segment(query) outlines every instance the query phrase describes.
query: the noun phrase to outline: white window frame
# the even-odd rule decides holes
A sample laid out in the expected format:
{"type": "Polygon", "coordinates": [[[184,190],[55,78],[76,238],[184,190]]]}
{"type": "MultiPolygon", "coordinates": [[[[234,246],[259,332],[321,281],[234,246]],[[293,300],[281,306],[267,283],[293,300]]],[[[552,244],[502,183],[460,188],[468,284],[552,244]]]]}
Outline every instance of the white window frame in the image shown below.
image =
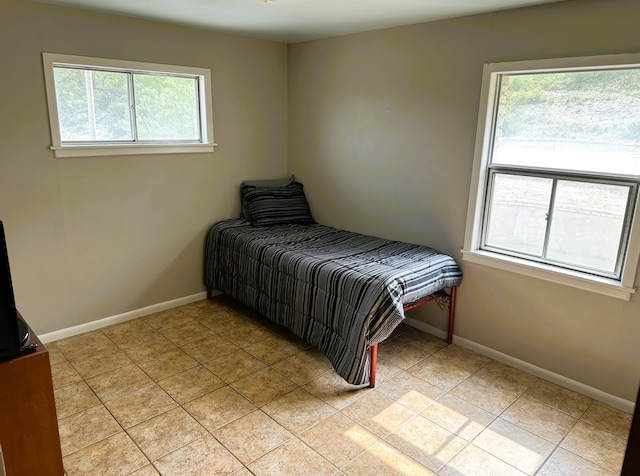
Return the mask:
{"type": "Polygon", "coordinates": [[[56,158],[77,157],[179,153],[212,153],[216,144],[213,139],[213,122],[211,88],[211,74],[210,69],[140,62],[50,53],[43,53],[44,72],[52,140],[52,149],[56,158]],[[183,75],[197,78],[200,115],[200,141],[191,143],[163,141],[138,143],[132,141],[113,143],[65,143],[61,141],[54,77],[54,66],[68,66],[94,68],[101,68],[106,70],[137,73],[146,72],[183,75]]]}
{"type": "Polygon", "coordinates": [[[630,229],[626,254],[623,261],[620,279],[601,277],[595,275],[481,249],[482,243],[482,229],[487,191],[494,119],[497,112],[497,99],[498,83],[501,74],[539,72],[550,72],[621,68],[640,65],[640,54],[613,55],[484,64],[483,76],[472,174],[466,224],[464,246],[462,250],[463,260],[593,292],[629,301],[635,291],[634,284],[640,253],[640,198],[636,197],[630,229]]]}

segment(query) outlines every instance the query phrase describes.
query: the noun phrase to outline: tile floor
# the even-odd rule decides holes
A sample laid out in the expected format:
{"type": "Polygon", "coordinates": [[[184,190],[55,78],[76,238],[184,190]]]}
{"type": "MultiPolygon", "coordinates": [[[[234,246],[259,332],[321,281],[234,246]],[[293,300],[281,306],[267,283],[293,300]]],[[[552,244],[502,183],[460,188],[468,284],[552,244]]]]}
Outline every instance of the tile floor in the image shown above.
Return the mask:
{"type": "Polygon", "coordinates": [[[611,475],[620,473],[631,415],[422,332],[403,325],[379,349],[378,384],[375,389],[348,385],[337,375],[323,355],[300,340],[221,296],[47,344],[50,351],[64,464],[67,475],[306,475],[539,475],[611,475]]]}

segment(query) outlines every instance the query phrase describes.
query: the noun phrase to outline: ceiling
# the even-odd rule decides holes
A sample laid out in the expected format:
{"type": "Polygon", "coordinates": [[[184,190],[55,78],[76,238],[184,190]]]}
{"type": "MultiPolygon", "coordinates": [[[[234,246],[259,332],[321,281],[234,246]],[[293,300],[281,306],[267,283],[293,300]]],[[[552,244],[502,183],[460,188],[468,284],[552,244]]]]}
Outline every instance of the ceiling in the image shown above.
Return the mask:
{"type": "Polygon", "coordinates": [[[40,2],[107,12],[140,18],[200,27],[258,38],[290,43],[377,29],[418,23],[493,11],[555,2],[559,0],[34,0],[40,2]]]}

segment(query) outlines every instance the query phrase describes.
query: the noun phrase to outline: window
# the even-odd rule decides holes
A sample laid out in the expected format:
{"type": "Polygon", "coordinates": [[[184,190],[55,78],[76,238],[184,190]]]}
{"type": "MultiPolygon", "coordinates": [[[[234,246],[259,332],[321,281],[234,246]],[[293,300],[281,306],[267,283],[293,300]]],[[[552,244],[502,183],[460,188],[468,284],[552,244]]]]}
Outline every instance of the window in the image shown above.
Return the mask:
{"type": "Polygon", "coordinates": [[[485,65],[471,192],[463,257],[467,260],[625,299],[630,299],[640,252],[640,220],[637,203],[640,180],[640,55],[617,55],[612,56],[494,64],[485,65]]]}
{"type": "Polygon", "coordinates": [[[205,69],[43,53],[43,58],[54,153],[56,157],[69,157],[102,155],[195,152],[212,152],[214,148],[210,91],[210,71],[205,69]]]}

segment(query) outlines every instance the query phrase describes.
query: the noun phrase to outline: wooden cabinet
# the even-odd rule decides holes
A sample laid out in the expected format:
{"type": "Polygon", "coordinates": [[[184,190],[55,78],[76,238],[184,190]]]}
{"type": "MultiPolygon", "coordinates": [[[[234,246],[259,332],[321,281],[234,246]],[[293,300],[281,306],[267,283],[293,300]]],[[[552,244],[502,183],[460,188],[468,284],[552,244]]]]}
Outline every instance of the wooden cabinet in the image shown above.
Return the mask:
{"type": "Polygon", "coordinates": [[[639,389],[633,416],[629,436],[627,443],[627,447],[622,469],[621,476],[635,476],[640,475],[640,391],[639,389]]]}
{"type": "Polygon", "coordinates": [[[32,331],[29,341],[37,344],[36,350],[14,358],[0,361],[0,441],[7,476],[43,475],[60,476],[64,475],[50,365],[49,352],[32,331]]]}

